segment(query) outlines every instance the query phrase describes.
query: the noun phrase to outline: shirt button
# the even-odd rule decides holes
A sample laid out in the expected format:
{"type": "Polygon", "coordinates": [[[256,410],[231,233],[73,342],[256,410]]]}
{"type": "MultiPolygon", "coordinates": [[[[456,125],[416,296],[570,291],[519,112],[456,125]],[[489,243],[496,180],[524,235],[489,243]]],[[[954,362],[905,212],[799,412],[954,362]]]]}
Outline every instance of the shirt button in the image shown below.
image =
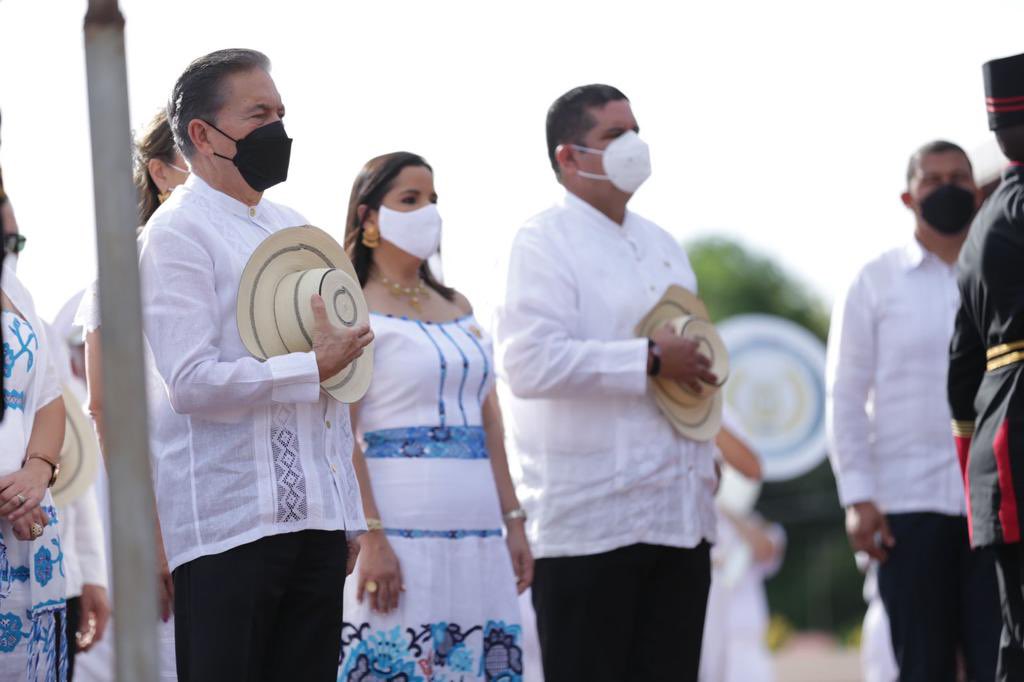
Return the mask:
{"type": "Polygon", "coordinates": [[[256,209],[252,207],[250,207],[249,211],[250,217],[253,217],[253,219],[256,215],[256,209]]]}
{"type": "Polygon", "coordinates": [[[653,285],[652,284],[649,288],[651,292],[655,292],[656,291],[656,287],[653,285]]]}
{"type": "Polygon", "coordinates": [[[325,423],[327,429],[331,429],[331,425],[332,427],[330,420],[326,420],[325,423]]]}
{"type": "Polygon", "coordinates": [[[666,268],[670,268],[671,267],[671,263],[670,262],[666,260],[667,261],[663,261],[663,263],[666,268]]]}
{"type": "Polygon", "coordinates": [[[337,472],[336,466],[333,464],[331,464],[330,467],[332,472],[335,473],[337,472]]]}

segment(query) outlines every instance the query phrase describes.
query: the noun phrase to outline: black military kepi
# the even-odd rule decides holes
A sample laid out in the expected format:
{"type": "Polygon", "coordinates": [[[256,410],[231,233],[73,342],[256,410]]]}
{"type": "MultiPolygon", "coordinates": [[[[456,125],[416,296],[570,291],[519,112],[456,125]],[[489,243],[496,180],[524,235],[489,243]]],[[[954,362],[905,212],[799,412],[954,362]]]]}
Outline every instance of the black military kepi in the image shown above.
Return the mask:
{"type": "Polygon", "coordinates": [[[983,70],[989,126],[990,131],[1024,124],[1024,53],[1013,56],[989,61],[983,65],[983,70]]]}

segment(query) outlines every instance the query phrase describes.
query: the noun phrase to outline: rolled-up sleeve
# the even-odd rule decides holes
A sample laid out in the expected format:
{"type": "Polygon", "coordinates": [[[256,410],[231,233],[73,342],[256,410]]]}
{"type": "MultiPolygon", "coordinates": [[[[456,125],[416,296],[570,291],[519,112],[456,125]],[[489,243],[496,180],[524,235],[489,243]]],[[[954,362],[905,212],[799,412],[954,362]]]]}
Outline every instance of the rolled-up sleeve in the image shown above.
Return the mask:
{"type": "Polygon", "coordinates": [[[513,393],[520,398],[557,398],[587,395],[642,395],[646,390],[647,340],[640,338],[613,340],[582,339],[574,336],[574,322],[580,314],[576,297],[577,287],[572,275],[536,226],[520,230],[511,250],[505,300],[497,312],[497,350],[499,370],[513,393]]]}
{"type": "Polygon", "coordinates": [[[146,337],[165,385],[171,406],[179,415],[260,407],[275,403],[312,403],[319,399],[319,374],[314,353],[296,353],[272,358],[265,362],[252,357],[221,361],[219,347],[222,312],[214,277],[214,265],[208,253],[196,242],[168,227],[148,230],[140,259],[146,337]]]}
{"type": "Polygon", "coordinates": [[[871,427],[867,404],[872,387],[875,368],[875,324],[870,295],[862,277],[858,277],[843,297],[837,301],[833,313],[828,341],[826,367],[826,416],[830,459],[838,487],[841,504],[845,506],[874,499],[875,487],[872,472],[872,458],[870,440],[871,427]]]}

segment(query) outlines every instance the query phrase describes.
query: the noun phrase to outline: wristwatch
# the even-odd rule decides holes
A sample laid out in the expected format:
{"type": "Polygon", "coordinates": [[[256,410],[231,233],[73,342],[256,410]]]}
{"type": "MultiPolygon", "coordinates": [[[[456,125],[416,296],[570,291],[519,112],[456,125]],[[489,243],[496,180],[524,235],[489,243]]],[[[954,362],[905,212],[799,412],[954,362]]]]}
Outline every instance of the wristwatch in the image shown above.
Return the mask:
{"type": "Polygon", "coordinates": [[[649,376],[656,377],[660,373],[661,363],[661,352],[659,347],[654,340],[649,338],[648,341],[648,348],[651,362],[647,372],[649,376]]]}
{"type": "Polygon", "coordinates": [[[38,459],[51,466],[52,474],[47,486],[48,488],[52,488],[55,484],[59,475],[60,469],[60,464],[52,462],[43,456],[37,453],[32,453],[26,458],[26,462],[31,459],[38,459]]]}

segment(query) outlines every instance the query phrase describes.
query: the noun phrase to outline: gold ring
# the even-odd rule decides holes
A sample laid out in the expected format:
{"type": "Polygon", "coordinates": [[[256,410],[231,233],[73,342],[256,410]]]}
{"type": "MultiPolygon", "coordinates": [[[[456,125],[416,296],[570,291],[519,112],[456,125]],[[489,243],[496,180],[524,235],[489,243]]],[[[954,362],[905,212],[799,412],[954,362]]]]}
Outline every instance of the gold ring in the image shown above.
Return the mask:
{"type": "Polygon", "coordinates": [[[378,583],[372,580],[368,580],[365,584],[365,589],[367,592],[372,594],[377,592],[379,588],[378,583]]]}
{"type": "Polygon", "coordinates": [[[19,507],[24,505],[27,501],[27,498],[22,494],[20,493],[16,495],[17,502],[18,500],[18,505],[19,507]]]}
{"type": "Polygon", "coordinates": [[[43,535],[43,526],[38,523],[33,523],[30,527],[30,532],[33,539],[37,538],[43,535]]]}

